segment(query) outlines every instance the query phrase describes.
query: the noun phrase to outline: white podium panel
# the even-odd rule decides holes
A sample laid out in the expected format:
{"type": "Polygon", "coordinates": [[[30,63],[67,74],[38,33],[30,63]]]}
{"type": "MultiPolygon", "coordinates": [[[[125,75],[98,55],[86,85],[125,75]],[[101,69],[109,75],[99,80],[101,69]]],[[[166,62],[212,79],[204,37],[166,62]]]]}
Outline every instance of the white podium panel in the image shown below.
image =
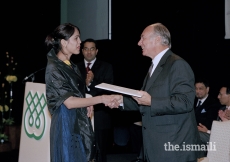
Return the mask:
{"type": "Polygon", "coordinates": [[[19,162],[49,162],[50,160],[50,137],[49,139],[50,127],[51,117],[47,107],[45,88],[45,84],[38,83],[26,82],[23,110],[22,119],[22,124],[20,142],[19,158],[19,162]]]}
{"type": "MultiPolygon", "coordinates": [[[[29,82],[26,82],[23,110],[22,119],[21,136],[20,141],[19,158],[19,162],[50,162],[50,128],[51,118],[50,114],[48,110],[46,99],[46,93],[45,84],[29,82]]],[[[94,117],[92,115],[91,120],[94,129],[94,117]]],[[[86,93],[87,98],[92,96],[86,93]]]]}

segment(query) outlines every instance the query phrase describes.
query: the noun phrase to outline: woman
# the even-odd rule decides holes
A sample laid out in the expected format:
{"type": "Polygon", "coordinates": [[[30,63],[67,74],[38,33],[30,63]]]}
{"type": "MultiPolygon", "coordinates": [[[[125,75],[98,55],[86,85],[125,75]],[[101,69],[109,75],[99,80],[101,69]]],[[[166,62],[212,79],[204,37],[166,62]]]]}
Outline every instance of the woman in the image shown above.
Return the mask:
{"type": "Polygon", "coordinates": [[[69,23],[59,25],[51,34],[46,37],[45,43],[50,51],[48,52],[47,57],[48,61],[46,69],[45,79],[46,85],[46,94],[49,112],[50,112],[52,116],[51,120],[50,137],[50,150],[51,162],[82,162],[93,161],[95,157],[95,150],[94,135],[90,119],[93,109],[93,105],[100,103],[104,103],[107,106],[110,101],[110,96],[103,95],[89,98],[85,98],[85,80],[83,80],[77,66],[70,61],[71,54],[80,54],[80,32],[77,26],[69,23]]]}

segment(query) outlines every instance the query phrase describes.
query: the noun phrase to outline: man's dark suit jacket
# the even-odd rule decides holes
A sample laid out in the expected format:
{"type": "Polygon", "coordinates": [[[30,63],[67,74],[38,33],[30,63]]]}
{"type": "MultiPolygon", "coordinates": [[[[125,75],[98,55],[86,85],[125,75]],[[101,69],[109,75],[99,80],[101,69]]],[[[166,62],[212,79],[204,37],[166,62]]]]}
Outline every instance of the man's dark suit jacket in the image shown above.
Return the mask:
{"type": "MultiPolygon", "coordinates": [[[[110,84],[113,84],[113,70],[112,65],[108,63],[101,60],[96,59],[91,69],[94,75],[94,78],[89,87],[90,89],[90,91],[89,92],[86,88],[86,93],[93,95],[91,96],[96,96],[105,94],[109,94],[111,92],[96,88],[95,89],[95,85],[102,83],[102,82],[110,84]]],[[[107,107],[104,106],[104,104],[96,104],[98,105],[94,105],[94,126],[95,130],[103,129],[107,129],[111,128],[111,109],[107,107]]],[[[84,61],[80,61],[82,62],[77,63],[77,67],[78,66],[83,78],[86,79],[86,70],[85,66],[84,61]]]]}
{"type": "Polygon", "coordinates": [[[211,128],[213,120],[217,120],[218,114],[218,110],[220,109],[221,105],[219,101],[215,98],[210,95],[208,95],[208,96],[205,101],[204,101],[200,107],[196,108],[197,102],[198,102],[198,98],[195,98],[194,105],[195,113],[197,124],[198,125],[200,123],[207,127],[209,131],[211,128]]]}
{"type": "Polygon", "coordinates": [[[171,50],[168,50],[161,59],[155,70],[150,78],[146,74],[142,89],[151,95],[151,106],[138,105],[131,97],[123,97],[124,107],[119,109],[130,110],[139,110],[142,115],[143,148],[144,152],[144,155],[148,162],[183,162],[196,160],[198,156],[198,151],[181,151],[179,150],[169,151],[169,144],[183,149],[182,145],[191,149],[191,144],[199,144],[200,142],[193,106],[195,97],[194,74],[188,63],[177,55],[173,54],[171,50]]]}

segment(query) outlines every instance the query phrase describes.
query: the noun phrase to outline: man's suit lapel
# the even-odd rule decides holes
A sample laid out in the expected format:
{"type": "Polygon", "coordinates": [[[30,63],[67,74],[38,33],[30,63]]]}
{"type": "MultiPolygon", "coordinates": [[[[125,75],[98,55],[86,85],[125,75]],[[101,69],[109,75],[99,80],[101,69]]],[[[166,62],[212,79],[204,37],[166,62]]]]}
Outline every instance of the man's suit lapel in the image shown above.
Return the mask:
{"type": "MultiPolygon", "coordinates": [[[[207,104],[208,106],[209,99],[209,95],[204,102],[199,106],[201,107],[196,108],[196,112],[202,113],[201,112],[205,107],[206,109],[207,104]]],[[[198,101],[197,99],[196,106],[198,101]]]]}
{"type": "Polygon", "coordinates": [[[163,67],[159,66],[159,63],[158,65],[154,71],[151,77],[150,78],[149,77],[147,81],[145,90],[147,91],[152,85],[162,70],[162,68],[163,67]]]}
{"type": "Polygon", "coordinates": [[[148,74],[147,74],[144,80],[143,85],[141,89],[142,90],[144,91],[145,90],[148,79],[148,74]]]}
{"type": "MultiPolygon", "coordinates": [[[[170,55],[172,54],[171,50],[168,50],[161,59],[154,71],[150,78],[147,79],[146,85],[144,90],[147,91],[148,91],[148,89],[152,86],[154,82],[161,72],[163,68],[163,64],[164,65],[166,61],[169,56],[170,55]]],[[[148,74],[147,75],[148,77],[148,74]]]]}
{"type": "Polygon", "coordinates": [[[100,65],[100,62],[97,58],[93,65],[91,70],[94,72],[92,73],[96,72],[100,65]]]}

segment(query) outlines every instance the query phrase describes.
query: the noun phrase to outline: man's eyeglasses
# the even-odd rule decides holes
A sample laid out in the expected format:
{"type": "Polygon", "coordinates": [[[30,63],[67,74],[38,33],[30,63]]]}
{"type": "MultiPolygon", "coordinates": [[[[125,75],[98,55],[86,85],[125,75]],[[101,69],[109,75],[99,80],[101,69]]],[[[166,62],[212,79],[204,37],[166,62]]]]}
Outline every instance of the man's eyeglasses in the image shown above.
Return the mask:
{"type": "Polygon", "coordinates": [[[97,49],[95,47],[89,48],[86,47],[82,49],[85,51],[95,51],[97,49]]]}

